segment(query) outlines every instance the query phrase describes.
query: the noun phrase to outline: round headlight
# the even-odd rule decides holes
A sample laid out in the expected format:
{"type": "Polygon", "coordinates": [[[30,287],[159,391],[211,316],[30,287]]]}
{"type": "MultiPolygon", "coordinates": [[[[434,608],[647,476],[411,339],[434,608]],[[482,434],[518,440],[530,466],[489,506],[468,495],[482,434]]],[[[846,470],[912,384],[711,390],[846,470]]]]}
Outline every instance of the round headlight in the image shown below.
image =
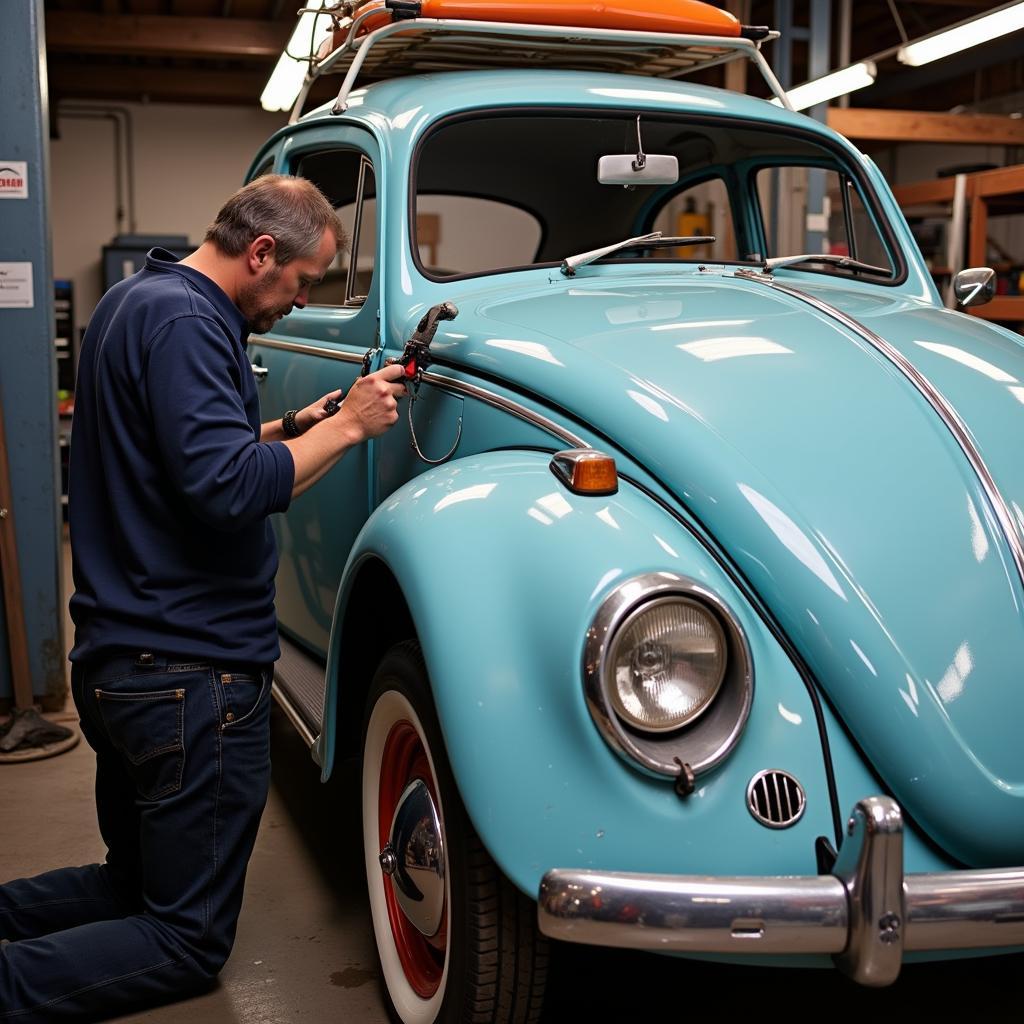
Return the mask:
{"type": "Polygon", "coordinates": [[[698,602],[685,597],[673,596],[659,599],[641,606],[626,619],[614,638],[606,666],[611,676],[609,689],[615,711],[625,724],[645,733],[662,733],[678,729],[694,720],[709,707],[722,684],[726,672],[727,648],[725,634],[715,615],[698,602]]]}

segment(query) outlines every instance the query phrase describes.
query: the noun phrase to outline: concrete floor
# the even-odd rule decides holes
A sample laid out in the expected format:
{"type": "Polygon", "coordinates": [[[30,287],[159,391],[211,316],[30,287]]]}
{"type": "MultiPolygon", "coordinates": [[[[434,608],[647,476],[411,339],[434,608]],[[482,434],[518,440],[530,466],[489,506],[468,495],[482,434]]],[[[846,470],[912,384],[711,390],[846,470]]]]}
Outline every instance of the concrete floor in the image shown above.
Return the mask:
{"type": "MultiPolygon", "coordinates": [[[[323,787],[306,748],[277,709],[273,717],[273,786],[250,867],[236,946],[215,990],[197,998],[117,1019],[123,1024],[271,1024],[344,1022],[352,1024],[383,1024],[388,1020],[381,995],[358,846],[358,776],[354,764],[343,764],[335,780],[323,787]]],[[[569,1021],[647,1021],[661,1015],[659,1008],[712,998],[725,1010],[756,1012],[785,1005],[789,1019],[808,1020],[838,1005],[887,1015],[942,1003],[944,1010],[970,1006],[974,1020],[1020,1019],[1020,982],[1024,955],[906,967],[896,986],[878,991],[859,989],[833,971],[739,967],[562,946],[555,949],[555,973],[544,1024],[569,1021]]],[[[101,859],[103,851],[93,819],[91,750],[82,742],[72,751],[48,760],[0,767],[0,879],[101,859]]]]}
{"type": "MultiPolygon", "coordinates": [[[[215,990],[198,998],[118,1019],[124,1024],[274,1024],[335,1022],[381,1024],[388,1020],[380,990],[359,850],[358,782],[356,765],[343,762],[331,783],[323,787],[305,746],[276,707],[272,720],[273,785],[250,867],[235,949],[215,990]]],[[[839,1008],[889,1015],[941,1005],[945,1020],[959,1007],[969,1008],[974,1019],[1020,1019],[1020,977],[1024,968],[1024,954],[943,964],[906,966],[896,986],[879,992],[857,988],[833,971],[772,970],[684,961],[630,953],[558,946],[544,1024],[568,1021],[646,1021],[662,1016],[664,1006],[717,1008],[715,1012],[781,1010],[792,1020],[807,1020],[839,1008]]],[[[83,742],[70,752],[48,760],[0,766],[0,880],[101,859],[104,852],[96,829],[92,799],[93,764],[90,748],[83,742]]],[[[56,716],[74,724],[75,715],[56,716]]]]}
{"type": "MultiPolygon", "coordinates": [[[[247,878],[245,904],[234,951],[216,990],[184,1003],[121,1018],[125,1022],[156,1024],[272,1024],[337,1020],[383,1024],[388,1020],[376,982],[375,951],[363,887],[358,818],[351,812],[357,805],[352,767],[340,772],[339,783],[321,787],[315,764],[285,718],[274,709],[274,782],[247,878]]],[[[47,760],[0,767],[0,813],[3,823],[0,844],[0,878],[30,875],[70,863],[81,864],[102,859],[104,852],[95,823],[92,792],[93,766],[91,750],[83,741],[73,751],[47,760]]],[[[76,716],[64,715],[70,725],[76,716]]]]}

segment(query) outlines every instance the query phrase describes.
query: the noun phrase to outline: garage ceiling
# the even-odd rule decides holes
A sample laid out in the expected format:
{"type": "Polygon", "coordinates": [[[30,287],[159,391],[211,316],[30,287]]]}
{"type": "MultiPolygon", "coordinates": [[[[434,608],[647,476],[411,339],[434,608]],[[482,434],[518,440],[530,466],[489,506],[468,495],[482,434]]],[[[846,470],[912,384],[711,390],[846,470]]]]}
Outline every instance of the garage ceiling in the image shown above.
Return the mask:
{"type": "MultiPolygon", "coordinates": [[[[298,0],[44,0],[51,103],[73,99],[255,105],[295,23],[298,0]]],[[[854,106],[931,110],[945,110],[1024,91],[1024,32],[1015,34],[917,70],[902,67],[892,58],[880,63],[878,83],[850,98],[854,106]]],[[[916,38],[998,6],[985,0],[902,0],[895,5],[910,38],[916,38]]],[[[888,0],[857,0],[853,5],[853,61],[897,45],[901,40],[888,0]]],[[[793,42],[794,84],[807,78],[807,43],[793,42]]],[[[775,24],[775,3],[754,0],[750,21],[756,24],[775,24]]],[[[794,24],[807,24],[809,0],[794,2],[794,24]]],[[[327,99],[335,90],[322,82],[312,100],[327,99]]],[[[721,68],[704,73],[713,84],[721,83],[721,68]]],[[[758,87],[751,75],[751,89],[758,87]]]]}

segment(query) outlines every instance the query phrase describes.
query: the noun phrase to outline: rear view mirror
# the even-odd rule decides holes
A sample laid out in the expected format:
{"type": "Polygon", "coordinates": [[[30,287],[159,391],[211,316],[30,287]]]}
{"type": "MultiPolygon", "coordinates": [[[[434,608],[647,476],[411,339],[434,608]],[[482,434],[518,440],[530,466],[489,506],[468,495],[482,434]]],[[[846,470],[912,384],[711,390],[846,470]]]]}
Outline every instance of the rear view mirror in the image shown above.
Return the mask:
{"type": "Polygon", "coordinates": [[[616,154],[600,156],[598,166],[598,180],[600,184],[615,185],[630,187],[640,184],[655,185],[675,184],[679,180],[678,160],[675,156],[656,154],[649,155],[644,152],[640,123],[641,119],[638,114],[636,120],[637,142],[637,151],[635,156],[627,154],[616,154]]]}
{"type": "Polygon", "coordinates": [[[628,154],[600,156],[598,167],[598,179],[601,184],[630,186],[639,184],[654,185],[662,185],[675,184],[679,177],[677,157],[671,155],[645,154],[642,163],[638,158],[628,154]]]}

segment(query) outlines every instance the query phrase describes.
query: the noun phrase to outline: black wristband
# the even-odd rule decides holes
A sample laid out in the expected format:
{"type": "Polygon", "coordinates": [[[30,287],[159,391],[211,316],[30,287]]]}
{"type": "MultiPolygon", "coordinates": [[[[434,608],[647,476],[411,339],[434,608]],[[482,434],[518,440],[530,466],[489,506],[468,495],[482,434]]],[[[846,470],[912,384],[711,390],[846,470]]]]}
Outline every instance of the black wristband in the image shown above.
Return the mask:
{"type": "Polygon", "coordinates": [[[293,409],[286,412],[282,419],[282,429],[287,438],[296,438],[300,436],[302,432],[298,427],[296,422],[296,418],[298,410],[293,409]]]}

